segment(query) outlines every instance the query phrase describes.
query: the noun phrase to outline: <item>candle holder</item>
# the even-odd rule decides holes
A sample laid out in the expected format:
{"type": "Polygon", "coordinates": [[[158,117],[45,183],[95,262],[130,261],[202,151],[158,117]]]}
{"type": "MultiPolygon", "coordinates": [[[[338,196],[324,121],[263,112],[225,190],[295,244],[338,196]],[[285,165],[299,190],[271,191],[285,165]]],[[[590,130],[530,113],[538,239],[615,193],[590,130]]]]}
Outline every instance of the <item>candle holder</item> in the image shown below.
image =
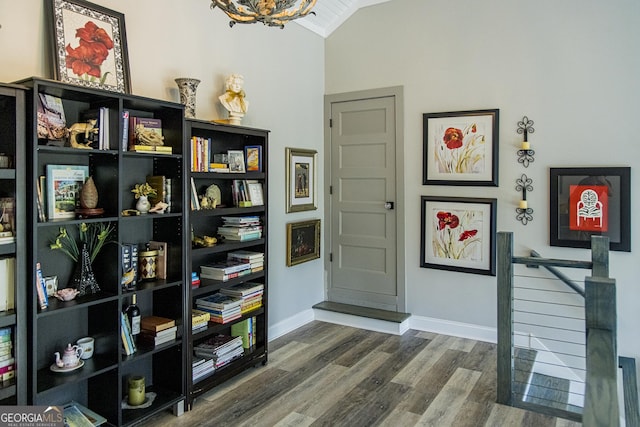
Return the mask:
{"type": "Polygon", "coordinates": [[[522,198],[516,210],[516,219],[520,221],[523,225],[527,225],[528,222],[533,220],[533,209],[528,207],[527,197],[527,193],[533,190],[532,184],[533,180],[530,178],[528,178],[526,174],[522,174],[522,176],[516,180],[516,185],[515,189],[522,193],[522,198]]]}
{"type": "Polygon", "coordinates": [[[517,131],[518,134],[524,134],[524,141],[522,142],[521,147],[517,152],[518,158],[518,162],[523,164],[525,168],[528,167],[529,163],[534,161],[535,151],[530,148],[530,144],[528,141],[528,134],[536,132],[532,125],[535,123],[531,120],[529,120],[527,116],[524,116],[522,120],[518,122],[518,126],[517,131]]]}

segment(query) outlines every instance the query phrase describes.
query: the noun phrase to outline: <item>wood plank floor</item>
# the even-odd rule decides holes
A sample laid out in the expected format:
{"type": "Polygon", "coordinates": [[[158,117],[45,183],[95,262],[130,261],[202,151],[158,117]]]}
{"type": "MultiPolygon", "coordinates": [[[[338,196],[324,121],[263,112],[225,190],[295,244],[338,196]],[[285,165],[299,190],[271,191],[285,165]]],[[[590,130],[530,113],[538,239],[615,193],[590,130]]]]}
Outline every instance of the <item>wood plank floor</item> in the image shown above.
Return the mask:
{"type": "Polygon", "coordinates": [[[391,335],[322,322],[314,321],[270,343],[269,364],[251,370],[199,398],[191,411],[177,418],[168,412],[157,415],[143,425],[155,427],[193,426],[390,426],[547,426],[568,427],[580,424],[495,403],[496,385],[496,346],[489,343],[411,330],[401,336],[391,335]]]}

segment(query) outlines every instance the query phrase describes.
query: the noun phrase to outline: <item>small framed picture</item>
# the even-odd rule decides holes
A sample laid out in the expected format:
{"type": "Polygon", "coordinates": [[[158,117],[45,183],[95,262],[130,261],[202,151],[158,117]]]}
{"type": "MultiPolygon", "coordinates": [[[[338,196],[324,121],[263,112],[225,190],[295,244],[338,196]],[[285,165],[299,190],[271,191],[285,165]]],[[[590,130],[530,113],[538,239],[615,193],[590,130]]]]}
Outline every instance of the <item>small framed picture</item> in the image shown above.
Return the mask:
{"type": "Polygon", "coordinates": [[[287,200],[286,211],[287,213],[317,209],[316,200],[316,162],[317,150],[299,149],[286,147],[286,184],[287,200]]]}
{"type": "Polygon", "coordinates": [[[627,252],[631,251],[630,215],[631,211],[630,167],[579,167],[577,168],[550,168],[550,245],[555,246],[581,248],[591,248],[591,236],[597,235],[609,236],[610,250],[627,252]]]}
{"type": "Polygon", "coordinates": [[[54,75],[57,80],[77,85],[123,93],[131,93],[124,14],[106,8],[83,0],[49,0],[51,19],[49,18],[54,62],[54,75]]]}
{"type": "Polygon", "coordinates": [[[245,155],[243,150],[228,150],[227,154],[228,156],[229,171],[236,173],[246,173],[245,162],[245,155]]]}
{"type": "Polygon", "coordinates": [[[58,280],[57,276],[46,276],[48,277],[44,277],[45,286],[47,294],[47,296],[52,296],[57,292],[58,288],[58,280]]]}
{"type": "Polygon", "coordinates": [[[247,187],[249,198],[251,202],[252,206],[264,206],[264,199],[262,183],[258,182],[247,182],[247,187]]]}
{"type": "Polygon", "coordinates": [[[495,241],[497,199],[448,197],[421,196],[421,252],[420,267],[431,268],[461,272],[496,276],[495,241]]]}
{"type": "Polygon", "coordinates": [[[287,223],[287,251],[286,266],[292,266],[306,262],[315,259],[320,258],[320,219],[309,220],[292,223],[287,223]]]}
{"type": "Polygon", "coordinates": [[[246,168],[247,172],[262,172],[262,147],[257,145],[255,146],[245,146],[246,168]]]}

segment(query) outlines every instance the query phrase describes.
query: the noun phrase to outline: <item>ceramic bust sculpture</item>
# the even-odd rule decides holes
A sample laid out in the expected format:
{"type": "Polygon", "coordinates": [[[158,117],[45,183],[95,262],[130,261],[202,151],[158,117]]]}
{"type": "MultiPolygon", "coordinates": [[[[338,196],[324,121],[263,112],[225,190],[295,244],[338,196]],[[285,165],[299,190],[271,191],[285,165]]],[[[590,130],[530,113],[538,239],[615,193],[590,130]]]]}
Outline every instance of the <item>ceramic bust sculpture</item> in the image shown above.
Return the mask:
{"type": "Polygon", "coordinates": [[[226,92],[218,97],[220,102],[229,113],[229,123],[232,124],[239,125],[241,121],[248,109],[249,103],[245,99],[245,93],[242,88],[244,81],[243,76],[238,74],[230,74],[226,80],[225,84],[226,92]]]}

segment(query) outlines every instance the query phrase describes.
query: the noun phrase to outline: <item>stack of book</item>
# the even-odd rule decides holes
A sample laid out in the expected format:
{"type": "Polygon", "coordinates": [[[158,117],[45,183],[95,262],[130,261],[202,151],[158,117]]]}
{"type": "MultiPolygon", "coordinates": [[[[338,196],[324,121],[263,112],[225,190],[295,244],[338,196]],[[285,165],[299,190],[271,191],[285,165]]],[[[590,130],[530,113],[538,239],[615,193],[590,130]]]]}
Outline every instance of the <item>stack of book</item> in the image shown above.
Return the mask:
{"type": "Polygon", "coordinates": [[[199,380],[214,372],[215,370],[215,364],[213,358],[203,358],[194,356],[192,363],[192,380],[194,383],[199,380]]]}
{"type": "Polygon", "coordinates": [[[140,333],[138,339],[139,343],[151,346],[155,346],[175,340],[177,335],[177,327],[174,319],[157,316],[148,316],[142,318],[140,322],[140,333]]]}
{"type": "Polygon", "coordinates": [[[250,282],[246,282],[227,288],[222,288],[220,291],[222,294],[241,299],[240,308],[242,316],[243,315],[250,311],[251,311],[262,306],[262,301],[264,290],[264,284],[250,282]]]}
{"type": "Polygon", "coordinates": [[[215,368],[218,369],[228,364],[232,361],[242,356],[244,351],[243,347],[242,338],[241,336],[234,337],[220,334],[199,344],[194,347],[194,354],[196,357],[213,359],[215,368]]]}
{"type": "Polygon", "coordinates": [[[241,311],[241,299],[223,294],[218,292],[217,293],[196,299],[196,305],[197,309],[210,313],[210,321],[212,322],[224,324],[239,318],[242,316],[241,311]]]}
{"type": "Polygon", "coordinates": [[[5,382],[15,377],[15,359],[12,354],[12,333],[10,327],[0,328],[0,383],[5,382]]]}
{"type": "Polygon", "coordinates": [[[262,229],[263,229],[258,216],[249,216],[229,217],[223,216],[224,224],[218,228],[217,233],[226,240],[241,241],[246,241],[258,239],[262,238],[262,229]]]}
{"type": "Polygon", "coordinates": [[[201,272],[199,276],[203,279],[210,279],[222,281],[227,281],[234,278],[241,277],[248,274],[251,274],[251,264],[248,262],[237,261],[229,259],[225,261],[202,265],[200,268],[201,272]]]}
{"type": "Polygon", "coordinates": [[[128,129],[129,145],[129,151],[140,152],[151,152],[159,154],[172,154],[172,147],[164,145],[162,127],[162,120],[158,118],[151,118],[130,116],[128,129]]]}
{"type": "Polygon", "coordinates": [[[208,312],[196,309],[192,309],[192,334],[194,334],[207,329],[208,323],[210,320],[210,313],[208,312]]]}
{"type": "Polygon", "coordinates": [[[227,259],[233,261],[244,262],[244,263],[248,262],[250,264],[251,272],[253,273],[264,270],[264,254],[265,253],[261,252],[242,250],[237,251],[229,252],[227,255],[227,259]]]}

